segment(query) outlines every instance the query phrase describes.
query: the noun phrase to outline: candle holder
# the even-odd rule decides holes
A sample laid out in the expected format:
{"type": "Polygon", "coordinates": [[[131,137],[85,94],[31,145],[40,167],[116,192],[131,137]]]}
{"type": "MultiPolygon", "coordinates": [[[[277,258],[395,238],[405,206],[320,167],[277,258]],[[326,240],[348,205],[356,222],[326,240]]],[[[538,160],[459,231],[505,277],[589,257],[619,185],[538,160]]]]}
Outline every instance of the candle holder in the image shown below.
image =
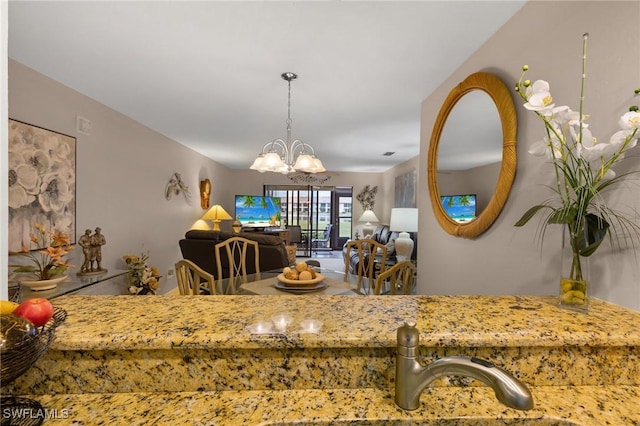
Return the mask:
{"type": "Polygon", "coordinates": [[[272,334],[274,331],[274,324],[270,321],[261,321],[247,326],[247,330],[252,334],[272,334]]]}
{"type": "Polygon", "coordinates": [[[285,332],[292,320],[292,319],[288,314],[284,313],[280,313],[275,315],[272,317],[273,326],[274,325],[276,330],[280,332],[285,332]]]}
{"type": "Polygon", "coordinates": [[[306,333],[315,334],[319,333],[321,329],[323,324],[321,321],[313,319],[306,319],[308,320],[303,320],[300,324],[300,332],[302,333],[306,333]]]}

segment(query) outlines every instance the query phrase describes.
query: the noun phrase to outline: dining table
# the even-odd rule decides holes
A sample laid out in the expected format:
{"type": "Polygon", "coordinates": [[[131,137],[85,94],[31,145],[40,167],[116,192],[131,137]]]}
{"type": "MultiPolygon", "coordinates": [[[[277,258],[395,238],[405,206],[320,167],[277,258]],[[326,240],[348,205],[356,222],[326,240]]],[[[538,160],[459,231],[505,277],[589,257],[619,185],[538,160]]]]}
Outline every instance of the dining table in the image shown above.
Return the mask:
{"type": "MultiPolygon", "coordinates": [[[[340,295],[360,295],[364,293],[357,290],[357,276],[349,274],[345,276],[345,272],[324,268],[315,268],[318,273],[322,274],[323,279],[314,285],[296,286],[291,284],[285,285],[279,276],[283,273],[282,269],[266,271],[254,274],[247,274],[246,278],[240,277],[216,280],[216,295],[223,295],[340,295]]],[[[164,295],[180,295],[179,291],[176,286],[164,295]]]]}

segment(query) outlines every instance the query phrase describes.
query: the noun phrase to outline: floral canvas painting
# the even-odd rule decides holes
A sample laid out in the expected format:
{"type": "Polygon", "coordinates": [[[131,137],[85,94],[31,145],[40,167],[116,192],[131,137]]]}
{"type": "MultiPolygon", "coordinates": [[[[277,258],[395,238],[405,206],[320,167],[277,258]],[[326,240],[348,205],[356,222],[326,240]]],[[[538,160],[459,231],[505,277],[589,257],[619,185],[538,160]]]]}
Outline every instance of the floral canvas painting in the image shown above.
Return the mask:
{"type": "Polygon", "coordinates": [[[9,147],[8,163],[9,177],[9,251],[20,251],[24,245],[29,249],[36,249],[30,241],[34,223],[42,224],[48,229],[65,233],[71,237],[71,242],[75,242],[76,176],[76,138],[10,119],[9,124],[9,147]]]}

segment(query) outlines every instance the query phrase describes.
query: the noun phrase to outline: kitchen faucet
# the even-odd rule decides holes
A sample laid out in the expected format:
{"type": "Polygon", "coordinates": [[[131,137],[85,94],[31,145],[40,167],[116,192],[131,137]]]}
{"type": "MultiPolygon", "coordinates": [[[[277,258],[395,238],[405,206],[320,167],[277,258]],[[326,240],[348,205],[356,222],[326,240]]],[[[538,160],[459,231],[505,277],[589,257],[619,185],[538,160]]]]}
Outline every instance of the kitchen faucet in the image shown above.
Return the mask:
{"type": "Polygon", "coordinates": [[[396,373],[395,384],[395,401],[398,406],[406,410],[416,410],[419,406],[420,396],[425,388],[435,379],[445,376],[461,376],[470,377],[481,381],[493,389],[498,400],[510,408],[525,410],[533,409],[533,398],[529,390],[525,385],[510,374],[487,361],[472,357],[454,356],[441,358],[427,366],[421,365],[417,359],[419,344],[419,333],[414,323],[406,323],[397,329],[396,373]]]}

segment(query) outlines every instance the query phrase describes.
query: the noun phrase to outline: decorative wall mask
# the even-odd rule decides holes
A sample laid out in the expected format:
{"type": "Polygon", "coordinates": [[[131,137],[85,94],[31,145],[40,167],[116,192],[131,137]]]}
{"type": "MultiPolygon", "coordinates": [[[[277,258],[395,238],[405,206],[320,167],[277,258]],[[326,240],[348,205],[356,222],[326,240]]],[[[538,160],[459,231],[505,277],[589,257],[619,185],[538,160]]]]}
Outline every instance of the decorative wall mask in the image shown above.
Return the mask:
{"type": "Polygon", "coordinates": [[[200,185],[199,187],[200,191],[201,207],[203,209],[208,209],[210,200],[211,188],[211,183],[209,179],[205,179],[200,181],[200,185]]]}
{"type": "Polygon", "coordinates": [[[378,187],[376,186],[372,188],[367,184],[360,193],[355,197],[361,204],[363,210],[373,210],[375,202],[375,195],[376,197],[378,187]]]}
{"type": "Polygon", "coordinates": [[[177,196],[182,193],[187,201],[190,201],[190,196],[189,187],[183,182],[179,173],[175,172],[170,179],[166,187],[165,192],[165,199],[170,200],[174,195],[177,196]]]}

